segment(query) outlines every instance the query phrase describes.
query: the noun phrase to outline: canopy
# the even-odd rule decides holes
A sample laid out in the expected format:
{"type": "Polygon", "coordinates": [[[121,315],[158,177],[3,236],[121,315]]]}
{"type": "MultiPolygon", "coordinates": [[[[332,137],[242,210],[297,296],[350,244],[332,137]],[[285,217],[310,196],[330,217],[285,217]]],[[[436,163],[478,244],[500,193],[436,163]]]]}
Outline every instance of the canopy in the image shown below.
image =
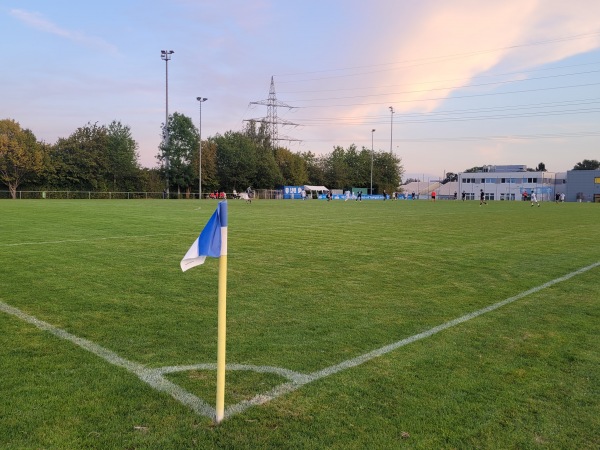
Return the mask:
{"type": "Polygon", "coordinates": [[[320,186],[304,185],[303,188],[307,191],[321,191],[321,192],[325,191],[329,191],[329,189],[324,186],[320,186]]]}

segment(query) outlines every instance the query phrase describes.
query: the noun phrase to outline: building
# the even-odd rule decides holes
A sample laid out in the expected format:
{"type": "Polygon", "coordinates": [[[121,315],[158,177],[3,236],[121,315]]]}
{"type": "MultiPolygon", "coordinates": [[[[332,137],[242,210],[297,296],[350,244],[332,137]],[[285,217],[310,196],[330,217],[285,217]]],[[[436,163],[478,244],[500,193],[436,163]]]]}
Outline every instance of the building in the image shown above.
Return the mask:
{"type": "Polygon", "coordinates": [[[466,195],[466,199],[479,200],[481,188],[483,189],[486,201],[490,200],[513,201],[520,201],[524,199],[523,193],[535,192],[539,201],[553,201],[557,193],[566,193],[567,173],[562,173],[529,171],[525,165],[497,165],[495,166],[484,166],[482,172],[466,173],[460,173],[458,179],[459,199],[464,191],[466,195]]]}
{"type": "Polygon", "coordinates": [[[573,202],[579,201],[584,202],[595,202],[600,203],[600,170],[571,170],[567,172],[567,178],[568,180],[566,192],[566,201],[573,202]]]}

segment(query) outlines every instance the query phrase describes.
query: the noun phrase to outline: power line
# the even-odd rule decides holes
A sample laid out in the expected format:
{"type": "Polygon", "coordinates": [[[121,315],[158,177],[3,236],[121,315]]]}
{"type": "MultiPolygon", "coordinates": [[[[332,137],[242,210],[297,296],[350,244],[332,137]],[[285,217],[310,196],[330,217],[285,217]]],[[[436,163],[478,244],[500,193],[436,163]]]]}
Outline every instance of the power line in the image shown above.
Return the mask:
{"type": "Polygon", "coordinates": [[[356,66],[343,68],[285,74],[279,74],[278,77],[305,75],[320,73],[336,72],[353,70],[385,66],[400,65],[399,67],[350,74],[299,80],[281,81],[278,83],[295,83],[309,81],[316,81],[325,79],[356,76],[387,71],[409,68],[436,62],[441,62],[489,53],[527,47],[544,45],[569,41],[586,38],[599,35],[600,31],[592,32],[535,42],[502,47],[491,49],[467,52],[446,55],[418,58],[397,62],[356,66]],[[403,65],[408,63],[413,63],[409,65],[403,65]]]}
{"type": "MultiPolygon", "coordinates": [[[[524,93],[554,90],[563,89],[595,86],[600,84],[599,81],[595,83],[587,83],[581,84],[529,89],[503,92],[475,94],[447,97],[434,97],[422,99],[396,100],[394,103],[406,103],[421,102],[441,100],[451,100],[469,98],[492,96],[524,93]]],[[[354,106],[359,106],[378,105],[389,104],[390,100],[389,99],[384,102],[352,103],[324,105],[318,105],[298,107],[299,109],[320,108],[345,107],[354,106]]]]}
{"type": "Polygon", "coordinates": [[[490,83],[470,84],[455,86],[447,86],[443,87],[417,90],[408,91],[392,92],[354,96],[305,99],[306,100],[296,99],[295,102],[307,102],[331,100],[339,100],[365,98],[376,97],[412,94],[417,94],[438,91],[442,91],[489,86],[494,86],[515,83],[519,83],[554,78],[585,74],[598,73],[600,70],[589,71],[569,74],[563,74],[553,75],[523,79],[510,80],[489,82],[490,83]]]}
{"type": "MultiPolygon", "coordinates": [[[[486,83],[474,84],[469,83],[465,85],[440,88],[434,88],[426,90],[408,91],[406,92],[426,92],[431,90],[450,89],[485,86],[499,84],[517,82],[523,82],[535,80],[572,76],[583,75],[600,72],[600,70],[592,70],[590,71],[575,72],[564,74],[560,74],[537,77],[516,79],[514,80],[500,80],[486,83]]],[[[355,87],[349,88],[304,91],[284,92],[282,94],[299,94],[329,92],[351,91],[375,89],[390,88],[415,85],[432,84],[466,79],[465,77],[452,79],[427,81],[415,83],[390,85],[383,86],[356,88],[355,87]]],[[[532,70],[528,71],[510,72],[498,74],[494,74],[482,75],[470,77],[469,79],[490,78],[513,75],[520,75],[537,72],[543,70],[557,70],[555,69],[545,68],[547,69],[532,70]]],[[[585,65],[600,64],[600,61],[581,65],[585,65]]],[[[562,69],[579,65],[559,67],[562,69]]],[[[389,94],[376,94],[379,95],[391,95],[389,94]]]]}
{"type": "MultiPolygon", "coordinates": [[[[435,111],[423,113],[402,113],[398,114],[398,118],[402,121],[413,118],[425,118],[435,116],[451,116],[455,114],[506,111],[528,109],[535,109],[593,104],[600,103],[600,98],[593,98],[589,99],[567,100],[563,101],[535,103],[518,105],[513,105],[494,107],[489,107],[447,110],[435,111]]],[[[334,123],[338,121],[358,121],[381,120],[385,119],[386,115],[380,114],[378,115],[350,116],[348,117],[328,117],[298,118],[301,121],[324,121],[334,123]]]]}
{"type": "MultiPolygon", "coordinates": [[[[426,138],[408,138],[396,139],[396,142],[409,143],[442,142],[464,142],[477,141],[500,140],[523,140],[546,139],[580,138],[589,137],[600,137],[600,131],[579,131],[581,132],[561,133],[535,134],[513,135],[472,136],[452,137],[426,138]]],[[[341,139],[320,139],[318,140],[305,140],[305,142],[339,142],[341,139]]],[[[379,139],[378,142],[384,142],[384,139],[379,139]]]]}

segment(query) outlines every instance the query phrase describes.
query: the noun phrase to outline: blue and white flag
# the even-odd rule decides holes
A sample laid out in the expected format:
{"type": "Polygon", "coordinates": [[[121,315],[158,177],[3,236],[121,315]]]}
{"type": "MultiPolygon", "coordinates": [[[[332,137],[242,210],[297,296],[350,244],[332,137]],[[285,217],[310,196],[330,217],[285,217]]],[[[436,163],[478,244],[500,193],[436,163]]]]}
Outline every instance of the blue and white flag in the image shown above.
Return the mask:
{"type": "Polygon", "coordinates": [[[180,265],[183,272],[193,267],[203,264],[207,256],[218,258],[227,255],[227,229],[228,215],[227,202],[223,201],[218,203],[217,208],[200,234],[183,258],[180,265]]]}

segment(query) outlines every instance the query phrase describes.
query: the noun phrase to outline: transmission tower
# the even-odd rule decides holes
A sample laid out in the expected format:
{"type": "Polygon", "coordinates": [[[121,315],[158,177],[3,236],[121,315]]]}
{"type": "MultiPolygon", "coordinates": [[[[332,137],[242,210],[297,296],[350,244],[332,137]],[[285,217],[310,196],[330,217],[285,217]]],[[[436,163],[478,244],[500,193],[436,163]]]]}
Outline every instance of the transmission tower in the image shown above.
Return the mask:
{"type": "Polygon", "coordinates": [[[268,99],[254,102],[250,102],[250,105],[258,105],[267,106],[267,118],[248,119],[243,121],[248,121],[263,122],[267,124],[268,132],[271,142],[272,149],[275,149],[275,147],[279,141],[299,141],[301,140],[285,136],[279,136],[278,127],[279,125],[286,126],[299,126],[298,124],[282,119],[278,119],[277,108],[280,107],[291,109],[297,108],[276,100],[276,96],[274,80],[273,75],[271,79],[269,95],[268,99]]]}

